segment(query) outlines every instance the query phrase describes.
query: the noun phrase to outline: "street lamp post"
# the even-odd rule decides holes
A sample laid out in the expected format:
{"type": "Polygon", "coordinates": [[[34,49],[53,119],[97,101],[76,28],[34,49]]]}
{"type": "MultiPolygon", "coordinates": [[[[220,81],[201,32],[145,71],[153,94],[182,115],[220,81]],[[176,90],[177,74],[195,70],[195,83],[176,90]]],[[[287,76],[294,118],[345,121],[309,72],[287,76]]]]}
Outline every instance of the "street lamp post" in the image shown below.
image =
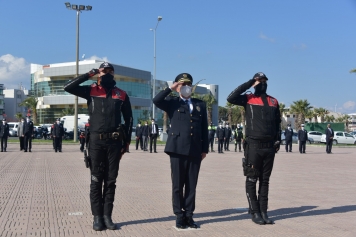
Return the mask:
{"type": "MultiPolygon", "coordinates": [[[[154,29],[150,29],[154,34],[154,72],[153,85],[153,89],[152,96],[154,99],[155,93],[155,89],[156,73],[156,30],[160,21],[162,20],[162,16],[158,16],[157,21],[156,27],[154,29]]],[[[156,105],[152,104],[152,118],[155,119],[155,106],[156,105]]]]}
{"type": "MultiPolygon", "coordinates": [[[[80,76],[79,75],[79,18],[80,12],[85,10],[88,11],[92,10],[92,6],[87,6],[81,5],[71,4],[68,2],[66,2],[65,5],[68,10],[75,10],[77,13],[77,18],[76,37],[76,77],[80,76]]],[[[75,102],[74,121],[73,133],[74,137],[74,142],[77,142],[78,124],[78,96],[75,96],[75,102]]]]}

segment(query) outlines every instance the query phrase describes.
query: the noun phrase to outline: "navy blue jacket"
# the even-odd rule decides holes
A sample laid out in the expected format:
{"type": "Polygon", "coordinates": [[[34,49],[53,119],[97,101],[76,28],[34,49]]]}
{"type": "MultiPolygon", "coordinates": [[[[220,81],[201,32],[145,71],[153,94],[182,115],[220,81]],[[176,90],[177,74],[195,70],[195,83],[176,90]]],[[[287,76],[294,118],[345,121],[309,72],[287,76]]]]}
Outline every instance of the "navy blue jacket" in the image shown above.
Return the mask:
{"type": "Polygon", "coordinates": [[[6,139],[9,135],[9,126],[6,122],[6,124],[3,124],[1,121],[0,130],[0,137],[4,137],[5,138],[6,136],[6,139]]]}
{"type": "Polygon", "coordinates": [[[216,131],[216,137],[220,140],[225,138],[225,128],[223,127],[220,128],[219,126],[216,131]]]}
{"type": "Polygon", "coordinates": [[[293,134],[293,130],[292,127],[290,131],[287,127],[287,129],[285,129],[285,140],[290,141],[292,141],[293,134]]]}
{"type": "Polygon", "coordinates": [[[169,154],[178,154],[193,157],[201,157],[201,153],[208,153],[209,148],[207,115],[206,104],[202,100],[191,98],[193,109],[191,114],[187,104],[179,97],[174,97],[168,96],[172,91],[169,87],[157,94],[153,100],[153,103],[159,108],[167,113],[171,124],[165,149],[165,153],[169,154]]]}
{"type": "Polygon", "coordinates": [[[326,138],[326,142],[328,142],[333,139],[334,136],[334,132],[332,128],[329,128],[331,129],[331,133],[330,131],[328,128],[325,130],[326,138]]]}

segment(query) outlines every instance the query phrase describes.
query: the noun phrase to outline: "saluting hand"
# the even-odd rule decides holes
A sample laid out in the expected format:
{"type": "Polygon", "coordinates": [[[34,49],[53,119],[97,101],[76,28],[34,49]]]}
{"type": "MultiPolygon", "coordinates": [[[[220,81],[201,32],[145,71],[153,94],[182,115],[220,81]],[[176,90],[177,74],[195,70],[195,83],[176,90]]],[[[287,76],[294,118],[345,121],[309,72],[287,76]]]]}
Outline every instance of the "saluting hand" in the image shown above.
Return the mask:
{"type": "Polygon", "coordinates": [[[172,91],[176,91],[177,93],[177,89],[179,85],[183,84],[183,82],[174,82],[172,86],[170,87],[172,91]]]}

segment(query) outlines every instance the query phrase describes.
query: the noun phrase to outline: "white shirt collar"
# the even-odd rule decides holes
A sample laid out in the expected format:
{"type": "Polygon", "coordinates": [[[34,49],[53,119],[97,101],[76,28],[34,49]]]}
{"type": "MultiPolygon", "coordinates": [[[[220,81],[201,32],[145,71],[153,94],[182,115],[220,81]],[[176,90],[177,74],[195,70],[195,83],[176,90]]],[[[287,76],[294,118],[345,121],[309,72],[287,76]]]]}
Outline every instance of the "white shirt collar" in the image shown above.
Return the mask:
{"type": "Polygon", "coordinates": [[[187,101],[186,100],[190,103],[191,103],[191,98],[187,99],[186,99],[182,97],[180,97],[183,101],[187,101]]]}

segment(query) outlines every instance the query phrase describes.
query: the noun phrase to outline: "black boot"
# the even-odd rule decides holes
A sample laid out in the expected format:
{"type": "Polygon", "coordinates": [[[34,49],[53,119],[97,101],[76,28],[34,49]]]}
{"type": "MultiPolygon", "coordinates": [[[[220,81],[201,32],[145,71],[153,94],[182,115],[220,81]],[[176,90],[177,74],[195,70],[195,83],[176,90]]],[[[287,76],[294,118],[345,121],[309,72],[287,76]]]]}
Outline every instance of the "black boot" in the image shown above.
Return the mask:
{"type": "Polygon", "coordinates": [[[269,218],[266,212],[261,212],[261,216],[267,225],[268,224],[274,224],[274,221],[270,219],[269,218]]]}
{"type": "Polygon", "coordinates": [[[265,222],[262,218],[260,213],[253,213],[252,216],[252,221],[257,224],[262,225],[266,224],[265,223],[265,222]]]}
{"type": "Polygon", "coordinates": [[[105,228],[104,221],[104,220],[102,216],[94,216],[93,227],[94,230],[97,231],[101,231],[105,228]]]}
{"type": "Polygon", "coordinates": [[[194,221],[192,217],[186,217],[186,222],[188,227],[197,229],[198,227],[197,223],[194,221]]]}
{"type": "Polygon", "coordinates": [[[111,216],[104,215],[103,220],[104,218],[105,227],[106,225],[107,229],[114,230],[116,229],[116,225],[112,222],[112,220],[111,216]]]}
{"type": "Polygon", "coordinates": [[[178,217],[177,215],[176,222],[176,228],[180,229],[184,229],[186,228],[186,224],[185,217],[178,217]]]}

